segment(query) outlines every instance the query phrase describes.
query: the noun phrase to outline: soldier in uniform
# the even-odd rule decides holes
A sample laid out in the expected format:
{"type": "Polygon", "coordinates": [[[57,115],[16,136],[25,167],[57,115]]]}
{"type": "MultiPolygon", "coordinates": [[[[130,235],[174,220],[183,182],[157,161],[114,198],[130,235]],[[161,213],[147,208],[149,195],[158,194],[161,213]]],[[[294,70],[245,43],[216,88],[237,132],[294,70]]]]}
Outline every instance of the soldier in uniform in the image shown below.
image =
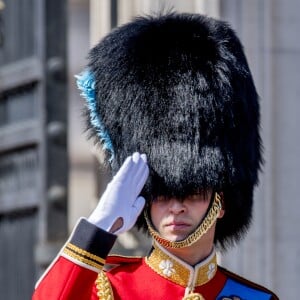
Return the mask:
{"type": "Polygon", "coordinates": [[[258,172],[262,163],[259,127],[259,105],[257,92],[239,39],[227,23],[197,14],[168,13],[159,15],[140,17],[114,30],[90,51],[88,68],[78,77],[78,84],[86,101],[86,114],[91,133],[102,146],[106,156],[106,161],[114,175],[95,209],[89,217],[80,219],[67,243],[37,284],[33,296],[33,300],[76,299],[184,299],[213,300],[230,299],[257,300],[278,299],[271,291],[236,275],[218,265],[216,258],[216,249],[223,251],[240,240],[248,229],[251,219],[254,188],[258,181],[258,172]],[[119,233],[130,230],[134,225],[150,234],[153,241],[153,246],[147,257],[125,257],[108,255],[119,233]]]}

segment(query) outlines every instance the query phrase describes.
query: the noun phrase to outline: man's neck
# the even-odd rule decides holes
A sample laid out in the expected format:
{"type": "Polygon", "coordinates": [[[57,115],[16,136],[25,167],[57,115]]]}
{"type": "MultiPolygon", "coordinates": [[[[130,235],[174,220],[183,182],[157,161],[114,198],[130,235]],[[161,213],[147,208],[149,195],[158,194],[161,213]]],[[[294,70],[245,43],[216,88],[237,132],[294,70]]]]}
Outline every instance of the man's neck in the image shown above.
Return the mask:
{"type": "Polygon", "coordinates": [[[193,266],[199,263],[207,258],[212,252],[214,248],[214,239],[215,225],[207,231],[207,233],[194,243],[186,247],[180,248],[165,248],[168,252],[185,262],[192,266],[193,266]]]}
{"type": "Polygon", "coordinates": [[[177,248],[167,248],[166,250],[175,256],[192,266],[193,266],[207,258],[211,253],[213,250],[213,246],[204,249],[202,248],[196,248],[192,246],[188,246],[190,247],[175,249],[177,248]]]}
{"type": "Polygon", "coordinates": [[[193,244],[187,247],[181,248],[166,248],[166,250],[175,256],[192,266],[193,266],[207,258],[212,252],[214,248],[213,237],[209,236],[210,235],[205,235],[199,240],[193,244]]]}

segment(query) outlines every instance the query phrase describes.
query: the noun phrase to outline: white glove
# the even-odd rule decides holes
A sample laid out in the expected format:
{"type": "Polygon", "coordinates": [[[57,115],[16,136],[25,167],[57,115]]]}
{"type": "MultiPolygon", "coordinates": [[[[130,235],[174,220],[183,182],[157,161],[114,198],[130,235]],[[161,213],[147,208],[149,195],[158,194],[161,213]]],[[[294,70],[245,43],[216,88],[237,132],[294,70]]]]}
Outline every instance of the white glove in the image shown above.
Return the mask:
{"type": "Polygon", "coordinates": [[[115,231],[114,234],[118,234],[127,231],[133,227],[145,204],[145,200],[142,196],[138,197],[148,177],[149,171],[145,154],[134,153],[133,155],[128,157],[112,180],[108,185],[97,206],[88,219],[88,221],[106,231],[109,231],[118,219],[122,219],[122,226],[115,231]]]}

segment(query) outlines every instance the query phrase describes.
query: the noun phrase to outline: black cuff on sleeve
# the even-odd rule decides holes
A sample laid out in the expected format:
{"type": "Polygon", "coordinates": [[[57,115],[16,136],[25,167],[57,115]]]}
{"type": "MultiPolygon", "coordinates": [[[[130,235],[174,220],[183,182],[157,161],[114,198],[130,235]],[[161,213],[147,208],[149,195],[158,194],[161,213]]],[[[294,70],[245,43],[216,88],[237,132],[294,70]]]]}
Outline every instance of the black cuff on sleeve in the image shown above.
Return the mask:
{"type": "Polygon", "coordinates": [[[113,246],[117,237],[116,235],[110,233],[105,231],[90,223],[85,219],[81,219],[69,241],[72,244],[90,253],[105,259],[113,246]]]}

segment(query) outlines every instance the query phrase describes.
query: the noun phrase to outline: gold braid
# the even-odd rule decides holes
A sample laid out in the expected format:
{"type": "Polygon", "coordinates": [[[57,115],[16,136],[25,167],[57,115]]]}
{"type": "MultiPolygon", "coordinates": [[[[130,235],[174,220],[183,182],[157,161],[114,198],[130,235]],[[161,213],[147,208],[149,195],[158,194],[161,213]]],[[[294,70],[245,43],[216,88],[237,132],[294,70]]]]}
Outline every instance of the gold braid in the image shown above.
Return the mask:
{"type": "Polygon", "coordinates": [[[108,278],[107,277],[104,271],[101,271],[98,275],[96,282],[97,291],[97,295],[99,298],[99,300],[113,300],[114,298],[112,288],[108,278]]]}
{"type": "Polygon", "coordinates": [[[183,296],[185,297],[181,300],[205,300],[205,299],[201,294],[197,293],[192,293],[190,294],[186,295],[188,296],[183,296]]]}

